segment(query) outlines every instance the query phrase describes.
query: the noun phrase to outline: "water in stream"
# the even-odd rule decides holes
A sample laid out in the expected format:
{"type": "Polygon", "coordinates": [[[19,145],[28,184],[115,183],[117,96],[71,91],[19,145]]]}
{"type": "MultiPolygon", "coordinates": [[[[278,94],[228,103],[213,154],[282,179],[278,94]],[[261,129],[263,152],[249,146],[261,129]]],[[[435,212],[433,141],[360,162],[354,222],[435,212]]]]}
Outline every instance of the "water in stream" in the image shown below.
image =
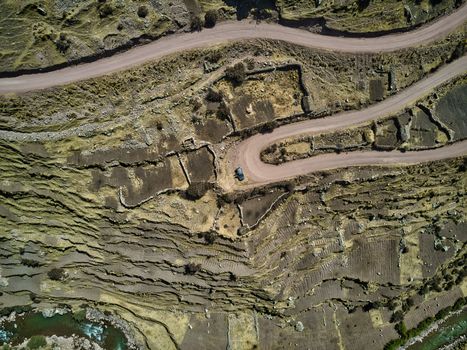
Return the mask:
{"type": "Polygon", "coordinates": [[[440,348],[441,346],[449,344],[453,342],[461,336],[463,335],[467,335],[467,309],[465,308],[461,312],[450,317],[445,321],[439,325],[439,327],[436,331],[432,332],[423,338],[422,342],[418,342],[408,347],[407,350],[435,350],[440,348]]]}
{"type": "Polygon", "coordinates": [[[15,321],[7,321],[0,325],[0,344],[9,343],[13,345],[17,345],[21,343],[26,339],[30,338],[35,335],[40,335],[49,336],[54,335],[67,337],[74,335],[88,339],[100,345],[103,349],[110,350],[127,350],[127,341],[123,332],[110,324],[104,322],[104,325],[86,320],[78,321],[72,317],[72,313],[67,313],[63,315],[57,314],[51,317],[44,317],[42,313],[34,312],[30,312],[21,316],[17,316],[15,321]]]}

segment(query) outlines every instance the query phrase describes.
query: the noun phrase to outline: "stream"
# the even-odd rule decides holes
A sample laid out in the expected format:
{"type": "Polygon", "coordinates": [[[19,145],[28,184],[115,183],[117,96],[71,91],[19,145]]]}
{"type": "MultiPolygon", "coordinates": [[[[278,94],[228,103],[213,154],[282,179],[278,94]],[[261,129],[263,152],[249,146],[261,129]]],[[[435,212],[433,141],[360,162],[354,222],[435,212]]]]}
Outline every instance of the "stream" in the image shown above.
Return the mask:
{"type": "Polygon", "coordinates": [[[73,314],[69,312],[63,315],[56,314],[51,317],[45,317],[39,312],[29,312],[15,317],[16,321],[4,321],[0,325],[0,344],[10,343],[12,346],[20,344],[26,339],[30,338],[35,335],[51,336],[53,335],[69,337],[73,335],[88,339],[96,343],[104,349],[109,350],[127,350],[127,341],[123,332],[106,321],[102,324],[86,320],[80,321],[73,318],[73,314]]]}
{"type": "Polygon", "coordinates": [[[438,329],[428,334],[421,342],[417,342],[407,348],[407,350],[434,350],[438,349],[442,346],[447,345],[453,342],[458,338],[463,335],[467,335],[467,308],[464,308],[460,313],[452,315],[439,325],[438,329]]]}

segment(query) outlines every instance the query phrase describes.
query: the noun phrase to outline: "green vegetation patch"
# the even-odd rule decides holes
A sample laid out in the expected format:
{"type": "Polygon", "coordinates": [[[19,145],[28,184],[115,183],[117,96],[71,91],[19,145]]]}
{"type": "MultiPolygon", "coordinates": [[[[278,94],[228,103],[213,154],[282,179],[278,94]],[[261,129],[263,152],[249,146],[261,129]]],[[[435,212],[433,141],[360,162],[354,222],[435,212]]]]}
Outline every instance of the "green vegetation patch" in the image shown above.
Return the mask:
{"type": "Polygon", "coordinates": [[[32,350],[34,349],[38,349],[47,345],[46,339],[44,336],[40,335],[36,335],[32,337],[31,337],[27,344],[27,347],[32,350]]]}
{"type": "Polygon", "coordinates": [[[429,317],[418,324],[417,327],[407,330],[403,322],[398,323],[395,327],[400,336],[400,338],[392,340],[385,345],[384,350],[394,350],[405,344],[409,340],[419,335],[428,328],[436,321],[442,320],[448,316],[450,312],[455,311],[461,310],[465,305],[467,301],[467,298],[459,298],[452,307],[448,307],[441,310],[433,317],[429,317]]]}

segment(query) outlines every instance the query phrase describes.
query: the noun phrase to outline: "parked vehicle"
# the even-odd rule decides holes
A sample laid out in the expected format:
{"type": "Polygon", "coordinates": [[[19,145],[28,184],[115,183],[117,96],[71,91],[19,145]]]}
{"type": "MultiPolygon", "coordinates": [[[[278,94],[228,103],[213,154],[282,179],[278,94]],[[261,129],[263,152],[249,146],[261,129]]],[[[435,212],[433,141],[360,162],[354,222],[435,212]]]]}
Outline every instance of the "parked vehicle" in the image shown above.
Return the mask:
{"type": "Polygon", "coordinates": [[[235,176],[239,181],[243,181],[245,178],[243,171],[244,170],[240,167],[237,167],[235,170],[235,176]]]}

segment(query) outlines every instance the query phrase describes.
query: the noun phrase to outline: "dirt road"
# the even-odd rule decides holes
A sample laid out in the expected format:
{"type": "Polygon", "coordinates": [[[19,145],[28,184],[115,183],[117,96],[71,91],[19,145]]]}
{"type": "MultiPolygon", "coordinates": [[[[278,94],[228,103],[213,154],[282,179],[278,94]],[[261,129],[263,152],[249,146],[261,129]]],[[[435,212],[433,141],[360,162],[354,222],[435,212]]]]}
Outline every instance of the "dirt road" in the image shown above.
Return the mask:
{"type": "MultiPolygon", "coordinates": [[[[398,34],[375,38],[342,38],[325,36],[309,33],[305,31],[272,24],[259,24],[243,22],[227,22],[202,32],[170,36],[147,45],[136,47],[124,53],[90,63],[71,67],[51,72],[0,79],[0,94],[18,93],[60,85],[95,77],[126,69],[180,51],[213,45],[228,41],[244,39],[263,38],[281,40],[309,47],[346,52],[368,52],[391,51],[427,43],[444,36],[463,24],[467,18],[467,3],[454,13],[420,29],[402,34],[398,34]]],[[[277,166],[266,164],[260,161],[260,152],[269,145],[285,138],[302,134],[315,134],[352,126],[393,114],[421,98],[434,88],[456,76],[467,72],[467,57],[463,57],[398,94],[364,110],[341,113],[330,117],[291,124],[275,129],[272,133],[250,137],[229,151],[226,179],[226,187],[236,186],[232,177],[235,167],[242,167],[251,185],[273,182],[316,171],[347,166],[385,164],[407,164],[460,156],[467,154],[467,141],[432,150],[416,152],[357,152],[346,154],[326,154],[311,158],[294,161],[277,166]]],[[[8,130],[2,138],[7,139],[13,137],[8,130]]]]}
{"type": "Polygon", "coordinates": [[[241,21],[221,23],[212,29],[205,29],[199,33],[177,34],[166,37],[149,44],[133,48],[123,53],[89,63],[70,67],[46,73],[41,73],[0,79],[0,94],[13,93],[18,93],[66,84],[99,76],[122,70],[181,51],[210,46],[225,42],[238,40],[259,38],[281,40],[308,47],[345,52],[371,52],[392,51],[428,43],[444,36],[463,24],[467,19],[467,3],[453,13],[419,29],[405,33],[373,38],[346,38],[318,35],[303,30],[271,24],[241,21]]]}
{"type": "Polygon", "coordinates": [[[272,133],[255,135],[245,140],[232,149],[227,156],[228,164],[227,187],[235,186],[232,174],[237,166],[242,167],[248,180],[248,184],[261,184],[279,181],[299,175],[322,170],[359,165],[410,164],[432,160],[457,157],[467,154],[467,141],[462,142],[432,150],[422,151],[415,151],[403,153],[398,151],[388,152],[356,152],[341,154],[327,154],[314,157],[285,163],[277,166],[263,163],[260,158],[260,152],[270,145],[288,137],[297,136],[304,134],[311,135],[355,126],[379,118],[392,115],[427,95],[434,88],[446,82],[459,75],[467,73],[467,55],[451,64],[444,67],[431,75],[399,93],[379,103],[360,111],[343,112],[329,117],[295,123],[276,128],[272,133]]]}

